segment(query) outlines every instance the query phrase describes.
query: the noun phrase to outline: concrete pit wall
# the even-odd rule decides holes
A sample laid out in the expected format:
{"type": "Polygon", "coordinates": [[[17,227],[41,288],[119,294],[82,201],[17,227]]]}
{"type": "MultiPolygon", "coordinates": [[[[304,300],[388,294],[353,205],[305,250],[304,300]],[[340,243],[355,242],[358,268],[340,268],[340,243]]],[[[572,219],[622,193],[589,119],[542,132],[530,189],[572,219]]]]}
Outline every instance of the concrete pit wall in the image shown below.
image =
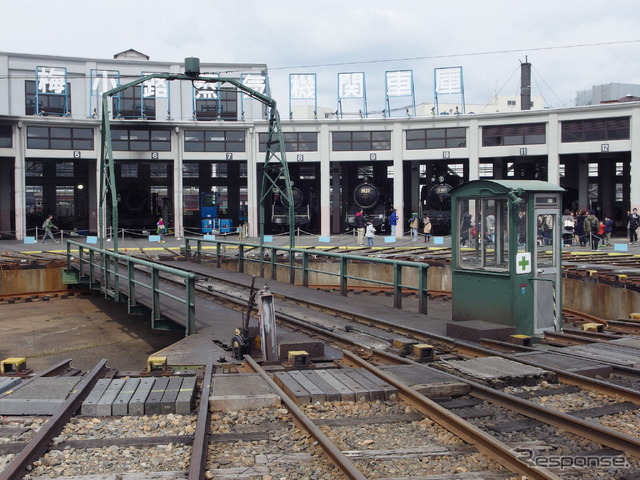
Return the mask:
{"type": "Polygon", "coordinates": [[[62,268],[28,268],[22,269],[0,270],[0,295],[17,295],[32,294],[67,290],[67,286],[62,281],[62,268]]]}
{"type": "MultiPolygon", "coordinates": [[[[640,293],[633,290],[576,278],[563,278],[563,307],[592,314],[607,319],[628,318],[630,313],[640,312],[640,293]]],[[[348,267],[348,273],[353,276],[393,282],[393,266],[368,263],[349,263],[348,267]]],[[[309,272],[309,284],[328,286],[339,288],[339,262],[314,262],[309,264],[312,270],[337,274],[331,275],[313,272],[309,272]]],[[[431,290],[452,291],[451,272],[449,267],[429,266],[427,288],[431,290]]],[[[402,271],[402,285],[417,287],[417,269],[404,267],[402,271]]],[[[288,267],[276,266],[276,280],[289,283],[288,267]]],[[[245,262],[245,273],[259,277],[261,265],[251,262],[245,262]]],[[[237,272],[237,261],[226,261],[222,263],[222,268],[237,272]]],[[[372,283],[358,280],[349,280],[348,286],[377,286],[372,283]]],[[[265,266],[265,283],[271,278],[271,265],[267,262],[265,266]]],[[[296,284],[302,284],[302,273],[298,270],[295,277],[296,284]]]]}

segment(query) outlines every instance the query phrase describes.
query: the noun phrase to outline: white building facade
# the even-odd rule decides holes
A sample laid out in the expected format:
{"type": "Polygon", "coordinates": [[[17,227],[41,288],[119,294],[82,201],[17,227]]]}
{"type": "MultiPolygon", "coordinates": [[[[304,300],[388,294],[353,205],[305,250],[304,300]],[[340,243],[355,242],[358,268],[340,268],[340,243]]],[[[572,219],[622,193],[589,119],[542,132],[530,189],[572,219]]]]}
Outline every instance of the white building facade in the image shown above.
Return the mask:
{"type": "MultiPolygon", "coordinates": [[[[282,126],[293,183],[305,194],[309,221],[302,228],[327,237],[348,230],[353,190],[366,181],[379,185],[382,193],[383,213],[394,207],[402,219],[421,206],[422,192],[436,172],[454,172],[463,181],[485,178],[541,179],[566,188],[564,208],[595,210],[614,218],[622,230],[628,208],[640,207],[640,173],[640,102],[629,102],[548,110],[516,111],[495,113],[440,115],[419,111],[417,116],[384,118],[339,118],[325,114],[305,120],[282,114],[282,126]]],[[[133,235],[144,235],[160,216],[167,217],[177,236],[201,233],[200,199],[203,193],[216,192],[221,215],[235,226],[248,223],[250,235],[257,235],[260,172],[268,126],[263,105],[226,86],[188,82],[157,81],[126,90],[110,103],[121,225],[133,235]]],[[[184,63],[154,62],[133,50],[107,60],[0,53],[0,236],[20,239],[32,235],[45,215],[53,213],[64,230],[96,232],[98,219],[101,137],[101,96],[104,91],[150,73],[184,73],[184,63]]],[[[239,80],[266,91],[267,65],[201,63],[201,72],[239,80]]],[[[274,200],[267,221],[275,215],[278,201],[274,200]]]]}

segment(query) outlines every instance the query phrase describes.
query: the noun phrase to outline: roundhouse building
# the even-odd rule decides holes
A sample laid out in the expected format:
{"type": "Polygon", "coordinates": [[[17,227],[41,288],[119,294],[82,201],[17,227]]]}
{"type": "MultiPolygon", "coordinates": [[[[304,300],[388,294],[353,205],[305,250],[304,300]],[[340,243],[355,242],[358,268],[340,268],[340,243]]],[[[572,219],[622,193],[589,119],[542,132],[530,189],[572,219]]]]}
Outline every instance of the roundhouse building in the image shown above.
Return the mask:
{"type": "MultiPolygon", "coordinates": [[[[387,212],[396,207],[399,219],[407,219],[412,211],[435,212],[443,205],[432,205],[444,186],[479,178],[547,180],[566,189],[563,208],[597,210],[612,217],[620,230],[626,229],[626,211],[640,204],[640,177],[640,102],[632,101],[558,109],[484,114],[374,118],[344,118],[290,119],[283,100],[279,104],[291,178],[295,189],[296,217],[299,228],[325,237],[348,231],[351,218],[359,206],[385,232],[387,212]]],[[[178,236],[202,233],[201,197],[214,192],[220,218],[229,219],[233,227],[246,223],[252,236],[257,234],[259,189],[268,126],[263,105],[225,84],[157,80],[125,90],[111,99],[110,107],[120,227],[132,235],[145,235],[161,215],[178,236]]],[[[21,239],[33,235],[48,213],[56,215],[56,225],[67,231],[97,232],[98,221],[102,92],[149,73],[184,73],[184,63],[156,62],[131,49],[108,60],[7,53],[0,53],[0,237],[21,239]]],[[[265,64],[200,64],[202,74],[233,78],[258,89],[267,87],[265,64]]],[[[288,231],[284,206],[274,195],[267,201],[267,232],[288,231]]]]}

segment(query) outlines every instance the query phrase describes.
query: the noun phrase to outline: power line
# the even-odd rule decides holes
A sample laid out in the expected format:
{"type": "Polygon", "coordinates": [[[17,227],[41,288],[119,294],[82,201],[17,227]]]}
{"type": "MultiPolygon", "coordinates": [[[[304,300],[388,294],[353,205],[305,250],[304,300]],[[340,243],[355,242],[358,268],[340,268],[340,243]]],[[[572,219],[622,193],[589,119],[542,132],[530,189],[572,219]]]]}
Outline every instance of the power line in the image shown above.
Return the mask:
{"type": "Polygon", "coordinates": [[[607,46],[640,43],[640,39],[633,40],[578,44],[546,47],[524,48],[504,50],[500,50],[454,54],[437,55],[391,59],[387,59],[363,61],[342,62],[338,63],[316,64],[292,66],[269,67],[268,70],[285,70],[303,68],[312,68],[369,64],[396,62],[453,58],[481,56],[510,53],[532,52],[576,48],[580,48],[600,46],[607,46]]]}

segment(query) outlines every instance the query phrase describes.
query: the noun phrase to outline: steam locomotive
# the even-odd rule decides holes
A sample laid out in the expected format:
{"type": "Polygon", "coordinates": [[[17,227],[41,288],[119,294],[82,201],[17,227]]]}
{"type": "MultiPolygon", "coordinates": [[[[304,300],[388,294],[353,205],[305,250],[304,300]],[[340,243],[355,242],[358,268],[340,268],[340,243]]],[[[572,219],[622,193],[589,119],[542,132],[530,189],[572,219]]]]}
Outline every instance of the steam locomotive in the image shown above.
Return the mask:
{"type": "MultiPolygon", "coordinates": [[[[311,223],[310,201],[306,201],[307,199],[304,192],[297,187],[293,186],[292,191],[293,202],[295,217],[295,225],[300,226],[305,226],[311,223]]],[[[275,225],[289,226],[289,201],[278,193],[274,193],[273,198],[271,223],[275,225]]],[[[311,200],[312,193],[309,190],[309,200],[311,200]]]]}
{"type": "Polygon", "coordinates": [[[429,216],[432,227],[432,234],[437,235],[449,235],[451,232],[451,199],[450,190],[464,182],[462,178],[454,172],[448,170],[433,176],[428,184],[422,186],[420,193],[420,212],[421,218],[429,216]]]}
{"type": "Polygon", "coordinates": [[[164,196],[161,200],[157,193],[151,193],[146,189],[137,185],[132,184],[125,186],[122,190],[118,192],[118,208],[119,222],[120,226],[129,229],[150,228],[154,228],[158,217],[163,216],[168,223],[169,213],[169,199],[164,196]]]}
{"type": "Polygon", "coordinates": [[[356,186],[353,192],[353,202],[347,211],[346,219],[348,226],[355,227],[355,215],[361,207],[366,218],[371,221],[376,228],[386,222],[387,207],[386,196],[379,187],[366,180],[357,186],[356,186]]]}

